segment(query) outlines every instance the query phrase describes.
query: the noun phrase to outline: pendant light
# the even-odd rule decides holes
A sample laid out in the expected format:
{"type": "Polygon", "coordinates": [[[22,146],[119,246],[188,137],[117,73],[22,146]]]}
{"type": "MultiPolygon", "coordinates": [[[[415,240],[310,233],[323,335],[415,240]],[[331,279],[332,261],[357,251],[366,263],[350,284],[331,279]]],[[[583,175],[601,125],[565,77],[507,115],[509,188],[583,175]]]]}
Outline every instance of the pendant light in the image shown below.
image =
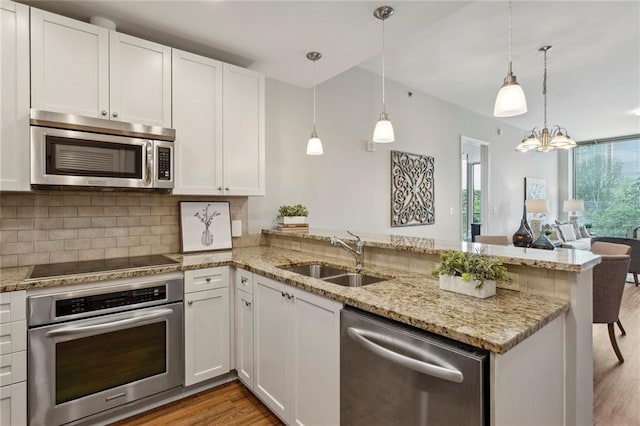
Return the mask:
{"type": "Polygon", "coordinates": [[[509,25],[508,48],[508,73],[504,80],[503,85],[499,91],[496,98],[493,115],[496,117],[510,117],[520,115],[527,112],[527,107],[525,95],[515,76],[512,71],[511,45],[512,41],[512,7],[511,0],[509,2],[509,25]]]}
{"type": "Polygon", "coordinates": [[[515,149],[522,152],[534,151],[543,152],[548,152],[560,149],[570,149],[575,147],[576,143],[568,134],[566,129],[556,125],[550,131],[547,127],[547,52],[553,46],[543,46],[538,50],[544,53],[544,66],[543,85],[544,107],[544,128],[541,130],[535,127],[530,131],[526,133],[523,140],[515,149]]]}
{"type": "Polygon", "coordinates": [[[385,37],[384,26],[385,20],[389,18],[394,13],[394,9],[389,6],[382,6],[374,10],[374,16],[378,19],[382,21],[382,72],[382,102],[383,110],[375,127],[373,137],[373,142],[380,143],[389,143],[394,142],[395,138],[392,123],[389,121],[385,106],[385,37]]]}
{"type": "Polygon", "coordinates": [[[309,140],[307,144],[306,155],[323,155],[323,148],[322,143],[316,132],[316,62],[322,57],[321,53],[317,52],[310,52],[306,54],[307,59],[313,62],[314,69],[313,76],[313,129],[309,140]]]}

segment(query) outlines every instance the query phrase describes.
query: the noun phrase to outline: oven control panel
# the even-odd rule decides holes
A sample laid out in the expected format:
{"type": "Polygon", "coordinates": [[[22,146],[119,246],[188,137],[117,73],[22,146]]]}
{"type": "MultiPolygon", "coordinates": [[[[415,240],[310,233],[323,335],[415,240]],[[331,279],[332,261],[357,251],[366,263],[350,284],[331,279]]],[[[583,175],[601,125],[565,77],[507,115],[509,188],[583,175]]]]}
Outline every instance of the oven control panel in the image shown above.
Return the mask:
{"type": "Polygon", "coordinates": [[[150,287],[108,293],[98,294],[72,298],[56,300],[55,305],[56,317],[60,318],[66,316],[98,311],[142,303],[156,301],[161,301],[167,299],[167,289],[165,285],[150,287]]]}

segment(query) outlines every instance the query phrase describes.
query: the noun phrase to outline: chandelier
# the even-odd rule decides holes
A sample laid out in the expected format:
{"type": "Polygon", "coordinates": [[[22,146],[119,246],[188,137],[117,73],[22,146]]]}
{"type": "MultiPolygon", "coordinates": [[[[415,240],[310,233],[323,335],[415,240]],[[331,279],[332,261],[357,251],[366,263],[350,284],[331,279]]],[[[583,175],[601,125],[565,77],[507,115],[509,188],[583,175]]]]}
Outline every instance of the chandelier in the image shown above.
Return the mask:
{"type": "Polygon", "coordinates": [[[561,149],[567,150],[575,147],[576,143],[568,134],[566,129],[556,125],[549,130],[547,126],[547,52],[553,46],[543,46],[538,50],[544,52],[544,66],[543,85],[544,107],[544,128],[541,130],[536,127],[526,133],[521,143],[515,149],[522,152],[536,151],[541,152],[548,152],[561,149]]]}

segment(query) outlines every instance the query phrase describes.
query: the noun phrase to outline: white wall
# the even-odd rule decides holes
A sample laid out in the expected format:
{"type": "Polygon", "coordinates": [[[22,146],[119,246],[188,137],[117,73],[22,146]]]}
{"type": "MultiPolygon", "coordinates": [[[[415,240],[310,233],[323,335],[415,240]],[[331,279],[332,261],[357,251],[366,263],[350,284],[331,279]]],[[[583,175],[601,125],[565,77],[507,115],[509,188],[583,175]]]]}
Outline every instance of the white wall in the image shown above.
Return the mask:
{"type": "MultiPolygon", "coordinates": [[[[316,157],[306,156],[305,151],[312,124],[312,91],[268,79],[266,90],[266,196],[249,198],[249,219],[251,233],[272,225],[279,205],[302,203],[309,207],[311,226],[320,228],[428,237],[453,240],[460,239],[460,139],[461,135],[490,142],[490,216],[483,226],[483,233],[512,235],[517,228],[522,214],[524,176],[546,179],[551,211],[558,211],[558,162],[556,153],[520,153],[513,150],[522,138],[524,131],[419,92],[407,95],[410,89],[388,80],[386,86],[387,111],[394,125],[396,142],[391,144],[376,144],[376,152],[365,151],[365,141],[370,140],[381,106],[381,78],[356,67],[317,86],[317,104],[318,132],[323,142],[325,155],[316,157]],[[433,156],[435,160],[435,224],[400,228],[390,228],[390,149],[433,156]],[[501,137],[497,133],[498,126],[504,131],[501,137]]],[[[494,99],[487,99],[487,109],[493,108],[494,99]]],[[[532,117],[532,126],[541,124],[538,117],[532,117]]]]}

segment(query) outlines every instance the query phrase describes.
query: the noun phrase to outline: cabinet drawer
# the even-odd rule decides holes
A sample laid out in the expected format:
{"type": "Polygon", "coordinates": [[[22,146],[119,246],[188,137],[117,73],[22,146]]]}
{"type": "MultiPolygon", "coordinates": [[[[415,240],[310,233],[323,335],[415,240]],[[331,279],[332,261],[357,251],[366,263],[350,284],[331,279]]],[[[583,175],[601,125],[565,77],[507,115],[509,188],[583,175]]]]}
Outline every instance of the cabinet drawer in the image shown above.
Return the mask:
{"type": "Polygon", "coordinates": [[[229,286],[229,268],[226,266],[222,267],[218,267],[195,270],[185,272],[185,293],[215,289],[229,286]]]}
{"type": "Polygon", "coordinates": [[[19,426],[26,425],[27,412],[26,389],[26,382],[21,382],[8,386],[0,387],[0,424],[3,425],[19,426]]]}
{"type": "Polygon", "coordinates": [[[249,294],[253,294],[253,273],[247,271],[242,269],[237,269],[235,274],[236,288],[249,294]]]}
{"type": "Polygon", "coordinates": [[[15,291],[13,292],[4,292],[0,293],[0,323],[6,323],[16,321],[24,320],[26,311],[26,291],[15,291]]]}
{"type": "Polygon", "coordinates": [[[14,353],[2,355],[0,357],[0,386],[6,386],[26,380],[26,351],[20,351],[14,353]]]}
{"type": "Polygon", "coordinates": [[[0,324],[0,354],[7,354],[19,351],[23,351],[26,350],[26,321],[22,321],[12,322],[13,323],[0,324]]]}

